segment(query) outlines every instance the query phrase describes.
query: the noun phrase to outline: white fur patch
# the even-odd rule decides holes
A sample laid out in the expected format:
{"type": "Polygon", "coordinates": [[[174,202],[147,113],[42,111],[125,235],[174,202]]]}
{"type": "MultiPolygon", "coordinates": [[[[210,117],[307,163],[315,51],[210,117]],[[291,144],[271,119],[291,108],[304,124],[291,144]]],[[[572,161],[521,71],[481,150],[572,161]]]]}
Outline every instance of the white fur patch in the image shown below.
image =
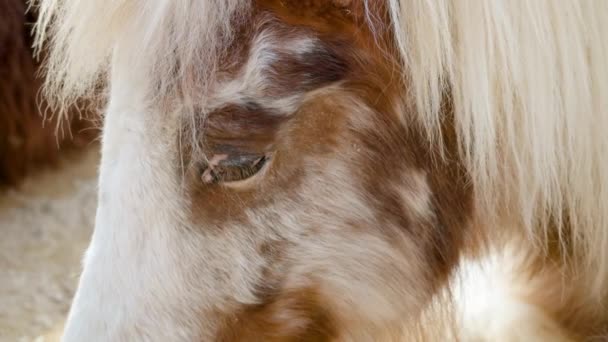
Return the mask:
{"type": "Polygon", "coordinates": [[[542,308],[533,303],[529,294],[540,291],[545,291],[541,287],[558,285],[542,281],[543,274],[536,279],[522,276],[533,255],[523,250],[517,251],[524,246],[508,245],[504,250],[492,252],[479,260],[464,258],[452,282],[452,288],[455,307],[453,313],[458,324],[459,335],[462,341],[497,341],[501,342],[532,341],[546,341],[567,342],[572,341],[565,333],[558,323],[542,308]]]}
{"type": "Polygon", "coordinates": [[[269,96],[267,88],[272,85],[273,80],[269,71],[272,65],[278,61],[279,53],[284,54],[301,55],[313,51],[315,44],[315,39],[311,37],[299,37],[287,40],[280,39],[270,29],[257,34],[254,40],[246,63],[236,77],[224,82],[220,81],[214,88],[208,103],[209,111],[230,103],[244,104],[252,100],[267,109],[273,109],[285,115],[292,113],[298,108],[305,93],[297,93],[287,96],[269,96]]]}
{"type": "Polygon", "coordinates": [[[415,221],[416,220],[427,221],[434,217],[433,208],[431,198],[432,192],[429,186],[427,178],[425,173],[408,170],[408,172],[401,179],[405,184],[396,187],[404,206],[415,221]]]}

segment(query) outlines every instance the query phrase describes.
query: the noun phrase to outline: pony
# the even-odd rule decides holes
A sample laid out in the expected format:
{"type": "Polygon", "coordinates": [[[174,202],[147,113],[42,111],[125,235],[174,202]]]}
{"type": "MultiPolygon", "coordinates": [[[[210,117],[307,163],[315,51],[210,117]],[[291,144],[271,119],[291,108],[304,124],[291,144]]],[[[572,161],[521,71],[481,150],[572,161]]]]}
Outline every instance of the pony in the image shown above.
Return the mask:
{"type": "Polygon", "coordinates": [[[44,94],[51,108],[59,112],[83,98],[105,103],[96,223],[65,330],[64,341],[362,341],[531,340],[572,341],[599,338],[607,331],[608,247],[608,102],[608,2],[601,0],[562,1],[332,0],[163,0],[43,0],[34,3],[41,14],[36,26],[35,48],[48,48],[44,94]]]}

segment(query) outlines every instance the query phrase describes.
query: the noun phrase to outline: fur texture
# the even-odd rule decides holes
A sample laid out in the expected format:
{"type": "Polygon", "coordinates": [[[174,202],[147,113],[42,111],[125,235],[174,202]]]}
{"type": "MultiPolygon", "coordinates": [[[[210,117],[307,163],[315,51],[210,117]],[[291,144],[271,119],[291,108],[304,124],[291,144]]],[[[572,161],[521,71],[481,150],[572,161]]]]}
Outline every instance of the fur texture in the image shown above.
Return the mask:
{"type": "MultiPolygon", "coordinates": [[[[608,126],[605,98],[608,91],[608,68],[604,63],[608,55],[608,6],[601,0],[563,3],[526,1],[482,3],[471,1],[393,1],[388,1],[395,35],[405,63],[404,75],[411,84],[420,119],[433,141],[440,140],[441,103],[448,92],[454,104],[459,143],[477,191],[479,205],[488,213],[497,213],[491,220],[516,220],[531,231],[532,236],[541,236],[549,224],[564,226],[563,235],[570,237],[590,274],[597,291],[603,291],[608,274],[606,262],[608,255],[608,189],[604,178],[608,168],[607,142],[602,131],[608,126]]],[[[54,48],[48,62],[47,93],[57,106],[68,104],[85,95],[89,95],[107,72],[112,52],[126,36],[138,35],[142,40],[132,49],[133,59],[146,60],[161,93],[179,83],[189,82],[181,90],[190,96],[194,85],[205,87],[213,76],[213,69],[231,39],[233,23],[247,14],[247,1],[198,2],[174,1],[170,5],[159,2],[90,2],[57,0],[41,2],[42,18],[39,22],[37,46],[41,46],[48,33],[54,48]],[[206,65],[205,70],[180,70],[179,65],[206,65]],[[202,15],[207,25],[197,25],[202,15]]],[[[372,25],[389,25],[370,20],[372,25]]]]}
{"type": "Polygon", "coordinates": [[[568,3],[515,1],[506,2],[446,1],[393,1],[389,2],[397,39],[404,60],[421,121],[434,140],[442,139],[437,130],[442,119],[440,105],[448,89],[453,103],[460,147],[477,190],[477,203],[488,219],[513,220],[529,230],[532,236],[543,236],[550,225],[560,231],[563,238],[573,245],[574,251],[598,294],[605,294],[608,275],[608,191],[606,175],[608,168],[607,140],[602,132],[608,125],[606,98],[608,91],[608,69],[605,62],[608,52],[608,5],[602,1],[573,1],[568,3]]]}
{"type": "MultiPolygon", "coordinates": [[[[50,43],[45,93],[57,111],[108,86],[109,107],[105,127],[97,226],[68,326],[68,340],[82,340],[92,331],[109,339],[171,335],[233,341],[245,338],[282,341],[299,336],[373,341],[381,330],[398,339],[411,334],[429,341],[433,323],[445,321],[437,335],[466,339],[477,334],[457,317],[470,317],[470,306],[452,302],[452,293],[467,296],[454,279],[454,269],[470,280],[465,257],[460,268],[455,267],[461,254],[513,265],[496,292],[516,316],[533,317],[535,322],[593,334],[605,318],[601,308],[608,288],[608,154],[603,130],[607,127],[608,69],[605,64],[608,48],[608,5],[600,0],[563,3],[518,1],[504,2],[389,0],[384,2],[360,1],[96,1],[50,0],[39,3],[42,15],[37,28],[37,47],[50,43]],[[252,155],[274,156],[267,172],[243,183],[200,186],[195,174],[217,156],[252,155]],[[581,276],[566,286],[564,299],[556,292],[545,301],[536,286],[552,281],[535,267],[550,261],[558,264],[549,274],[581,276]],[[577,297],[591,309],[578,315],[594,322],[589,327],[570,322],[567,303],[577,297]],[[521,238],[525,257],[508,251],[514,237],[521,238]],[[110,312],[123,305],[122,318],[110,312]],[[156,263],[136,263],[154,256],[156,263]],[[526,291],[510,291],[526,283],[526,291]],[[541,280],[527,282],[528,273],[541,280]],[[173,282],[162,282],[158,271],[173,282]],[[102,301],[113,297],[115,306],[102,301]]],[[[477,337],[513,339],[510,323],[477,337]]],[[[527,338],[546,338],[531,323],[527,338]]],[[[566,340],[571,336],[556,330],[553,335],[566,340]]]]}

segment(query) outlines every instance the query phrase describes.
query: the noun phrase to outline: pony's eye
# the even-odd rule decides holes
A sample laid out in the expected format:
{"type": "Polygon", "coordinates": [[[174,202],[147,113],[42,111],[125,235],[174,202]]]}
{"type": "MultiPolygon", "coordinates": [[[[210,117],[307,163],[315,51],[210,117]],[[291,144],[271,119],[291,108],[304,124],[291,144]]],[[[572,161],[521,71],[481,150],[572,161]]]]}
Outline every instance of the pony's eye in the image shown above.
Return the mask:
{"type": "Polygon", "coordinates": [[[203,182],[207,184],[226,183],[235,182],[245,180],[257,174],[266,164],[269,159],[269,155],[233,155],[223,154],[213,156],[205,166],[201,177],[203,182]]]}

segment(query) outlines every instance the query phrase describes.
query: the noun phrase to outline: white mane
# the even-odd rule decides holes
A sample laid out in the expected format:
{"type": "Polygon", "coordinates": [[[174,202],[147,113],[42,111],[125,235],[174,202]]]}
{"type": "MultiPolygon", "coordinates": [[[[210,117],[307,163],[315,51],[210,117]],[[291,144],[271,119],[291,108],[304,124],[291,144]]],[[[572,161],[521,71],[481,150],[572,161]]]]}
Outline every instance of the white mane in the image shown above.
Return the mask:
{"type": "Polygon", "coordinates": [[[429,132],[436,137],[441,119],[440,104],[444,94],[449,88],[455,111],[455,119],[462,152],[472,177],[480,210],[502,213],[519,220],[529,229],[545,228],[549,224],[563,225],[564,213],[568,216],[572,234],[576,250],[587,262],[598,289],[605,285],[608,278],[608,148],[608,65],[608,3],[602,0],[558,2],[554,1],[506,1],[390,0],[390,8],[400,47],[407,65],[419,114],[429,132]]]}
{"type": "Polygon", "coordinates": [[[46,82],[45,93],[51,104],[60,109],[73,104],[80,98],[94,96],[100,83],[105,82],[110,68],[113,53],[118,46],[129,44],[129,59],[152,75],[154,89],[149,89],[152,94],[162,94],[175,89],[176,83],[191,84],[194,78],[201,87],[212,77],[215,64],[232,38],[234,22],[247,13],[247,1],[237,0],[207,1],[188,1],[184,0],[156,1],[39,0],[39,18],[36,29],[35,47],[40,51],[45,43],[50,44],[50,54],[46,62],[46,82]],[[136,46],[131,45],[133,41],[139,42],[136,46]]]}
{"type": "MultiPolygon", "coordinates": [[[[421,119],[434,141],[440,141],[441,103],[448,94],[453,102],[461,151],[471,174],[479,209],[484,213],[506,214],[531,230],[551,224],[562,225],[566,213],[571,229],[562,232],[573,236],[577,253],[584,257],[598,289],[608,281],[608,131],[608,4],[605,0],[559,1],[387,0],[412,93],[421,119]]],[[[57,0],[43,0],[36,42],[38,49],[48,40],[51,48],[47,66],[46,94],[55,106],[67,106],[83,96],[90,96],[107,75],[114,48],[124,43],[123,37],[139,38],[140,45],[130,47],[132,62],[143,63],[156,80],[155,91],[172,90],[176,82],[187,85],[196,83],[203,87],[212,76],[215,63],[232,37],[231,24],[248,13],[248,1],[238,0],[195,1],[57,0]]]]}

